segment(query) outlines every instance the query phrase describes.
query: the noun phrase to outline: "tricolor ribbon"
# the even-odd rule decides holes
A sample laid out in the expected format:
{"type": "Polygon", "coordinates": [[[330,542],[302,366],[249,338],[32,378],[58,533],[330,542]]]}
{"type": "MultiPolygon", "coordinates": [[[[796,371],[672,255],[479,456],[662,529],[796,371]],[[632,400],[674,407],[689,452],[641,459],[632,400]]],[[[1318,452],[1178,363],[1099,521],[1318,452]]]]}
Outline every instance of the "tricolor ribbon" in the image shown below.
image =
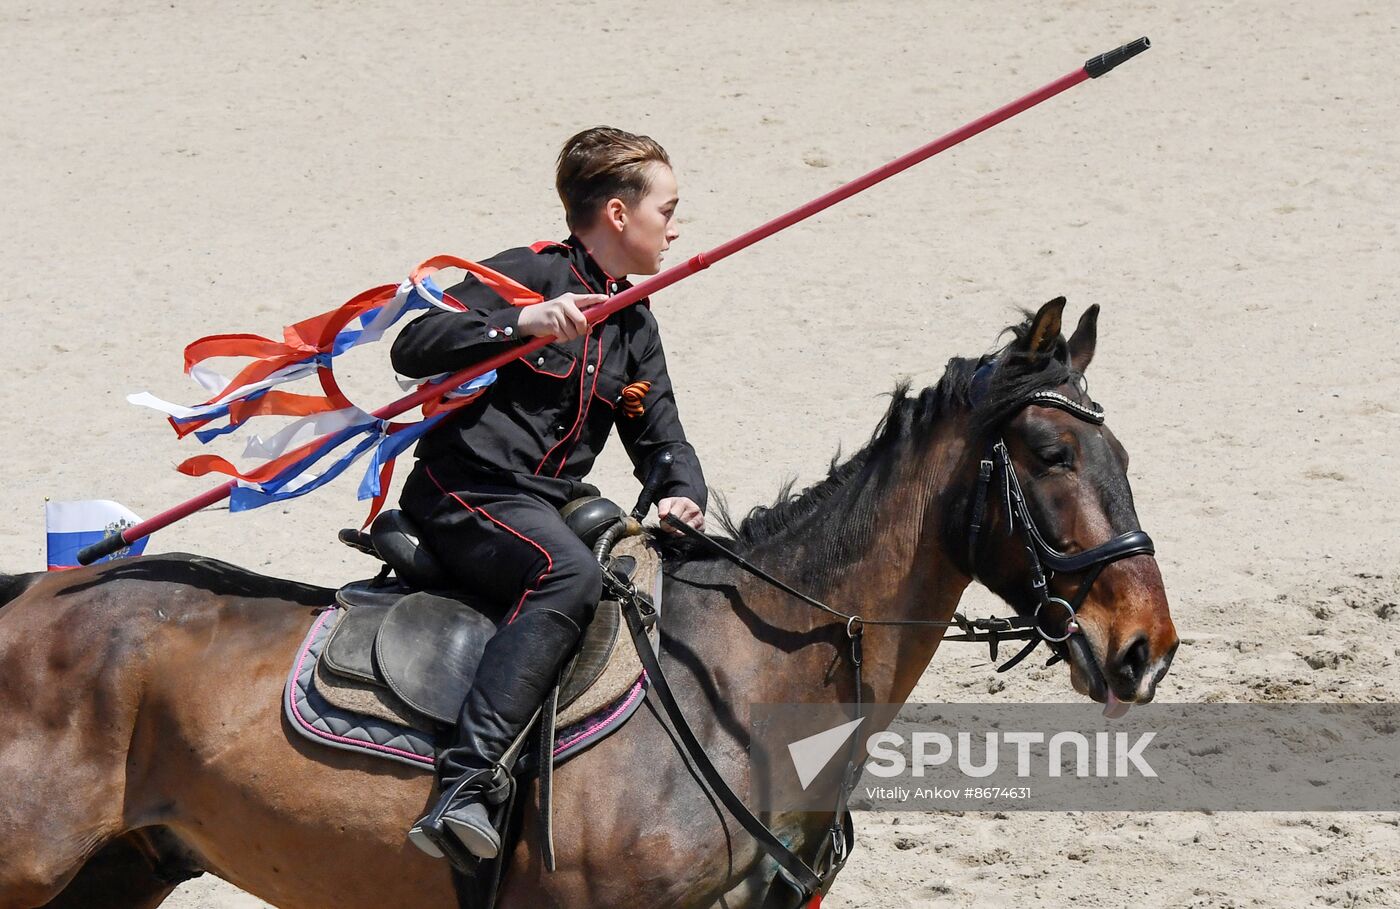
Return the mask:
{"type": "MultiPolygon", "coordinates": [[[[393,422],[377,418],[351,403],[339,388],[334,375],[334,360],[346,351],[377,341],[407,314],[434,308],[460,312],[466,308],[443,292],[431,278],[442,267],[466,269],[514,307],[540,302],[543,297],[494,270],[458,257],[439,256],[421,263],[403,283],[370,288],[333,310],[284,328],[282,342],[251,334],[216,335],[196,340],[184,350],[185,372],[214,396],[193,408],[165,401],[145,392],[128,396],[128,402],[164,412],[180,438],[193,433],[203,444],[240,428],[257,416],[292,416],[300,418],[268,437],[253,436],[245,446],[244,457],[266,459],[266,463],[246,470],[217,455],[201,455],[187,459],[176,468],[191,477],[220,472],[239,481],[230,498],[231,511],[242,511],[304,495],[328,483],[366,453],[372,458],[358,489],[359,499],[373,499],[367,525],[382,507],[396,457],[454,411],[476,399],[497,377],[493,370],[424,405],[424,418],[415,422],[393,422]],[[208,360],[242,356],[252,360],[230,380],[207,366],[208,360]],[[315,375],[322,394],[293,393],[279,387],[315,375]]],[[[447,377],[446,373],[408,384],[430,385],[447,377]]]]}

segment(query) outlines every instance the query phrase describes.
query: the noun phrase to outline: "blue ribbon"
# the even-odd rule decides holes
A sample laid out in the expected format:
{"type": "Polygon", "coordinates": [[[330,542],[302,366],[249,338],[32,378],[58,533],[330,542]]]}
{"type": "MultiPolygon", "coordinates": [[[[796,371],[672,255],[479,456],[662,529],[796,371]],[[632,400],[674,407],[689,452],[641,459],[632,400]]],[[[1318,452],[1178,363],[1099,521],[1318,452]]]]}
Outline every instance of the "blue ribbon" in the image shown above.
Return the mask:
{"type": "MultiPolygon", "coordinates": [[[[364,454],[372,451],[372,457],[359,486],[357,497],[361,500],[373,498],[381,492],[380,476],[382,468],[452,413],[444,411],[392,434],[387,432],[389,421],[375,419],[348,427],[329,436],[305,456],[289,465],[272,478],[255,486],[236,486],[230,497],[230,511],[235,512],[250,510],[268,504],[297,498],[323,486],[337,477],[364,454]],[[358,436],[365,437],[327,467],[315,480],[292,488],[287,487],[320,461],[358,436]]],[[[460,393],[472,393],[492,384],[497,375],[491,371],[458,388],[460,393]]]]}

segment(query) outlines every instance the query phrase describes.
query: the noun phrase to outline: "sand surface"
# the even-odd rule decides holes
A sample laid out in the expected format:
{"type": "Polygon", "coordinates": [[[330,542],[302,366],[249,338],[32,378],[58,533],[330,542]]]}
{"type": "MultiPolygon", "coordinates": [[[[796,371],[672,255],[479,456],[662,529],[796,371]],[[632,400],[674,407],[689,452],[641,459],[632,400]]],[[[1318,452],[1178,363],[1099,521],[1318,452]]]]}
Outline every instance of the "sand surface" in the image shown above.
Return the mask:
{"type": "MultiPolygon", "coordinates": [[[[447,4],[213,2],[28,3],[0,2],[0,281],[5,289],[0,564],[14,572],[43,566],[42,500],[114,497],[147,516],[206,487],[170,469],[188,453],[158,417],[123,403],[134,389],[192,403],[200,396],[180,374],[180,347],[213,331],[272,332],[444,251],[475,257],[562,232],[549,174],[558,144],[574,130],[603,121],[656,135],[672,152],[683,190],[680,256],[709,247],[1144,33],[1151,53],[656,298],[686,424],[714,487],[741,509],[770,499],[784,477],[816,480],[835,448],[859,446],[900,376],[932,383],[949,357],[986,351],[1020,308],[1066,294],[1073,317],[1091,302],[1104,306],[1091,386],[1129,452],[1140,519],[1154,537],[1183,646],[1160,700],[1392,701],[1400,696],[1399,332],[1395,330],[1400,86],[1393,9],[1364,2],[1050,3],[691,3],[447,4]]],[[[1400,831],[1395,814],[966,814],[861,816],[861,844],[827,906],[1400,906],[1400,831]]],[[[155,537],[153,549],[200,551],[283,575],[336,584],[365,567],[332,536],[361,515],[349,480],[281,509],[201,515],[155,537]]],[[[1063,667],[993,676],[982,654],[944,649],[915,694],[925,700],[1069,700],[1063,667]]],[[[229,909],[263,904],[209,878],[182,887],[166,906],[229,909]]],[[[616,448],[595,476],[620,501],[636,491],[616,448]]],[[[349,383],[370,404],[389,397],[370,355],[349,383]]]]}

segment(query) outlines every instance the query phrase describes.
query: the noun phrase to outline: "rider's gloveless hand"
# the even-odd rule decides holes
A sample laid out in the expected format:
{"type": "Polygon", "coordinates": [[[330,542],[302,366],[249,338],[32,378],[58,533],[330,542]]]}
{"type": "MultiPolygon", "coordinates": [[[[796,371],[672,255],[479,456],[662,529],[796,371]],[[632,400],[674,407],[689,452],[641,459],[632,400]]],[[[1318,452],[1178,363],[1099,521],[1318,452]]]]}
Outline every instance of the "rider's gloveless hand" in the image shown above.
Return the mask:
{"type": "Polygon", "coordinates": [[[605,302],[607,295],[565,293],[553,299],[524,307],[521,311],[518,322],[518,330],[523,335],[537,337],[550,337],[565,341],[572,341],[584,334],[588,325],[583,309],[605,302]]]}
{"type": "Polygon", "coordinates": [[[661,527],[671,533],[680,533],[663,522],[668,515],[673,515],[679,520],[697,530],[704,530],[704,513],[696,503],[687,497],[671,497],[663,499],[658,502],[658,516],[662,521],[661,527]]]}

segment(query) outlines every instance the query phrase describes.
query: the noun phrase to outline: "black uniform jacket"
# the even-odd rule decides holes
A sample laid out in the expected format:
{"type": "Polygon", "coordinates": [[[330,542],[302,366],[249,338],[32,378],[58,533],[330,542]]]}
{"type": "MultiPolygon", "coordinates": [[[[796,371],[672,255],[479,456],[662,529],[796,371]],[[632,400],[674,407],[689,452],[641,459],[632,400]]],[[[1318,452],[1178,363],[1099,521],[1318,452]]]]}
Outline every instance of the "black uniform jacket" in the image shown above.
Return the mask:
{"type": "MultiPolygon", "coordinates": [[[[707,489],[696,452],[686,440],[678,414],[655,318],[645,299],[614,314],[574,342],[555,342],[499,368],[497,379],[479,399],[456,412],[420,440],[415,454],[445,484],[467,488],[481,483],[517,487],[557,506],[598,490],[582,482],[615,425],[639,476],[654,454],[669,448],[676,461],[659,497],[686,496],[705,508],[707,489]],[[625,387],[640,382],[649,383],[639,415],[628,416],[620,402],[625,387]]],[[[465,312],[431,311],[411,322],[393,343],[391,358],[395,371],[416,379],[458,370],[529,340],[518,333],[519,310],[470,275],[446,293],[469,309],[465,312]]],[[[482,263],[550,299],[567,292],[614,294],[630,286],[625,280],[612,278],[597,265],[575,236],[564,241],[508,250],[482,263]]]]}

